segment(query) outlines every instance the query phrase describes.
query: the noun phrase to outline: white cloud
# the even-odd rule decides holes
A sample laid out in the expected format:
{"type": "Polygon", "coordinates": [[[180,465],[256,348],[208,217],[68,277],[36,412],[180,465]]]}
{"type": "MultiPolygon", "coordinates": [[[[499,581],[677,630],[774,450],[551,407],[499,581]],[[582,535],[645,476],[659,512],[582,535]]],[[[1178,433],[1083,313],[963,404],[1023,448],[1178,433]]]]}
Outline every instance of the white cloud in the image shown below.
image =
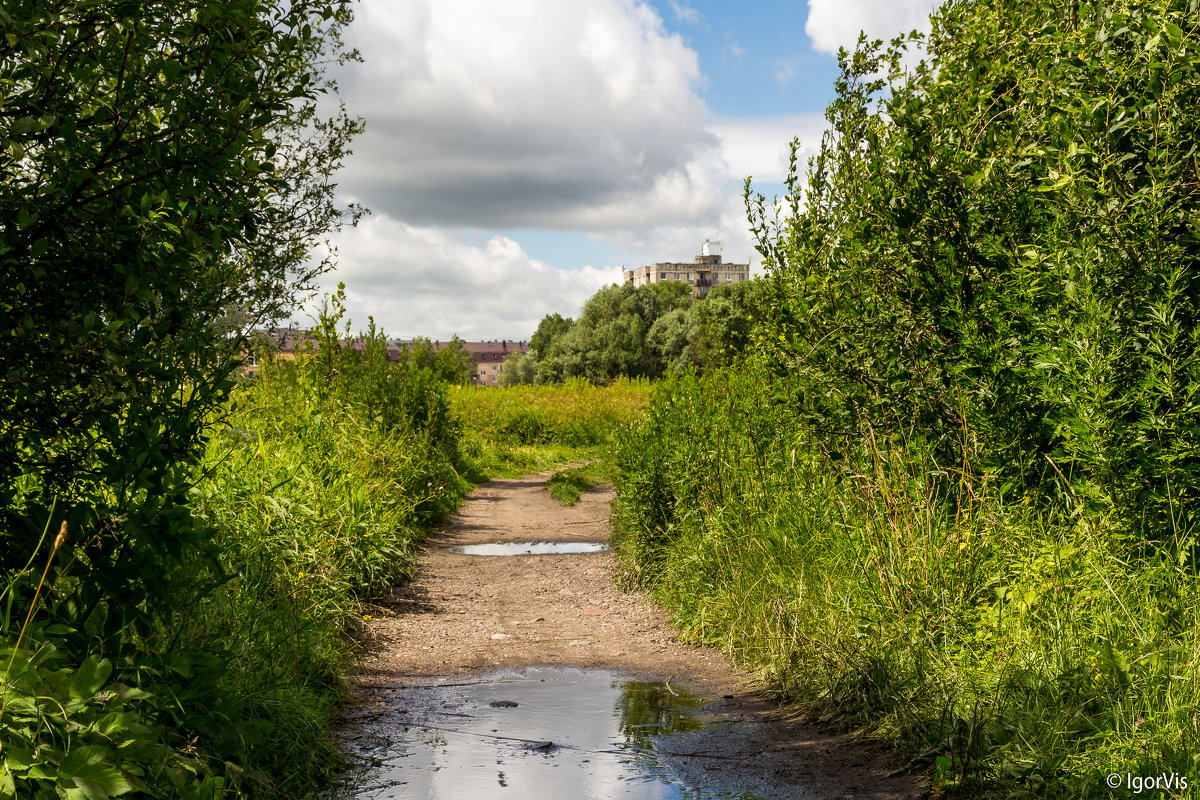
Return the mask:
{"type": "Polygon", "coordinates": [[[700,20],[700,15],[698,10],[685,4],[672,1],[671,6],[677,20],[692,24],[697,24],[700,20]]]}
{"type": "Polygon", "coordinates": [[[789,163],[790,143],[793,137],[799,137],[802,149],[799,154],[801,171],[806,157],[817,152],[827,124],[822,113],[810,113],[765,117],[712,117],[708,126],[721,142],[724,158],[734,177],[740,180],[752,175],[756,183],[782,183],[786,177],[789,163]]]}
{"type": "Polygon", "coordinates": [[[928,18],[930,13],[941,4],[940,0],[808,0],[809,13],[805,29],[816,50],[836,54],[841,46],[853,51],[861,31],[865,31],[869,37],[889,41],[896,36],[916,29],[927,33],[930,29],[928,18]]]}
{"type": "Polygon", "coordinates": [[[778,66],[773,77],[780,86],[786,86],[796,76],[797,72],[795,65],[785,62],[781,62],[778,66]]]}
{"type": "Polygon", "coordinates": [[[612,226],[685,220],[712,210],[713,188],[702,165],[716,157],[716,141],[701,125],[707,109],[697,92],[703,83],[696,54],[666,29],[652,8],[635,0],[593,0],[586,4],[531,0],[495,3],[467,0],[417,0],[400,4],[385,0],[363,0],[348,38],[366,60],[339,77],[349,109],[366,119],[366,129],[341,179],[372,208],[418,224],[599,229],[612,226]]]}
{"type": "MultiPolygon", "coordinates": [[[[808,154],[818,145],[826,123],[820,113],[738,118],[711,115],[698,93],[703,85],[696,54],[665,29],[656,13],[639,0],[591,0],[587,4],[518,0],[500,4],[466,0],[362,0],[348,39],[366,59],[338,76],[350,111],[365,118],[367,129],[339,178],[343,193],[373,208],[373,215],[338,237],[340,269],[323,281],[326,291],[344,280],[354,327],[365,328],[369,314],[393,337],[528,338],[546,313],[576,314],[582,303],[604,285],[622,280],[619,262],[631,267],[659,261],[691,261],[704,239],[721,240],[727,262],[757,262],[741,199],[742,178],[753,174],[756,188],[771,195],[786,175],[789,140],[798,134],[808,154]],[[552,229],[578,236],[582,263],[592,251],[615,263],[568,271],[531,257],[521,245],[521,229],[552,229]]],[[[676,15],[692,10],[680,0],[676,15]]]]}
{"type": "MultiPolygon", "coordinates": [[[[620,267],[588,267],[565,271],[531,258],[515,240],[495,235],[480,246],[467,245],[440,229],[411,225],[377,213],[338,236],[339,269],[322,280],[327,291],[342,280],[346,285],[348,314],[356,331],[366,328],[368,315],[391,336],[409,338],[417,334],[445,340],[456,333],[467,339],[494,338],[528,339],[544,315],[555,312],[573,316],[582,303],[602,286],[623,280],[620,267]]],[[[306,308],[310,314],[317,304],[315,300],[306,308]]]]}

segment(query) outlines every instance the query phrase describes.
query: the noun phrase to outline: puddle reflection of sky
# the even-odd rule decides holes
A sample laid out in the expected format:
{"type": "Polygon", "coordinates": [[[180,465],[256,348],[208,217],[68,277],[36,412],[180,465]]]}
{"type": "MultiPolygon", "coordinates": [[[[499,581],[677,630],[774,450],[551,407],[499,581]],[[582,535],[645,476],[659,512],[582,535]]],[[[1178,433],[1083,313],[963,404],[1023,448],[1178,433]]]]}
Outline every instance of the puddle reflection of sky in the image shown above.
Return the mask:
{"type": "Polygon", "coordinates": [[[514,542],[512,543],[489,543],[449,547],[450,551],[458,554],[484,556],[514,556],[525,555],[585,553],[606,551],[610,548],[607,544],[591,542],[514,542]]]}
{"type": "Polygon", "coordinates": [[[447,800],[499,798],[605,800],[675,800],[688,797],[697,800],[754,800],[750,795],[683,785],[651,754],[651,736],[699,727],[690,714],[699,703],[686,695],[672,696],[659,684],[635,683],[608,673],[544,668],[528,670],[522,677],[495,683],[445,689],[414,689],[409,692],[430,692],[431,702],[424,710],[408,712],[410,727],[399,717],[388,735],[396,743],[355,796],[358,800],[447,800]],[[493,707],[489,703],[516,702],[517,707],[493,707]],[[537,748],[538,743],[553,742],[554,747],[537,748]]]}

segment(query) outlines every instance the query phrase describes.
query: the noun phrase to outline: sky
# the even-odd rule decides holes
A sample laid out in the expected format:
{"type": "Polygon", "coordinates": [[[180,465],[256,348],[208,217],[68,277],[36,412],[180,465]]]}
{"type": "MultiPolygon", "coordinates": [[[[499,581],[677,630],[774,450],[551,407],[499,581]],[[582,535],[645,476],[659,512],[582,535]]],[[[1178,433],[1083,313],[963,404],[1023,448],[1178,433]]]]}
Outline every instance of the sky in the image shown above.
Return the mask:
{"type": "MultiPolygon", "coordinates": [[[[345,105],[366,124],[337,179],[339,200],[364,204],[372,214],[335,236],[338,268],[320,279],[323,292],[344,281],[353,329],[365,329],[369,314],[389,336],[527,341],[545,314],[577,315],[582,303],[602,286],[623,281],[622,268],[693,259],[705,239],[721,243],[726,262],[758,264],[742,198],[745,177],[768,198],[782,193],[791,139],[799,136],[803,157],[815,149],[825,128],[824,109],[833,97],[839,46],[852,48],[860,30],[885,40],[914,28],[928,31],[929,0],[777,0],[739,4],[692,0],[360,0],[346,40],[364,59],[334,72],[345,105]]],[[[306,327],[314,302],[293,316],[306,327]]]]}

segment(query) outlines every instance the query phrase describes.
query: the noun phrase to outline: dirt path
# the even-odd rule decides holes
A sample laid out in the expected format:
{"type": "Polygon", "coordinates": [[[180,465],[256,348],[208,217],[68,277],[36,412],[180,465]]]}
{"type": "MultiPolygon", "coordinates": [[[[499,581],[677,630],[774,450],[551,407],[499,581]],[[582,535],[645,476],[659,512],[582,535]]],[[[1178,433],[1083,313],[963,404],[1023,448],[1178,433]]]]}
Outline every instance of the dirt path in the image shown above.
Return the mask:
{"type": "Polygon", "coordinates": [[[610,491],[590,491],[574,508],[564,508],[551,498],[543,485],[549,473],[516,480],[497,480],[479,486],[441,532],[430,538],[418,566],[416,579],[370,610],[357,716],[374,718],[397,705],[397,687],[429,685],[432,680],[534,666],[603,668],[670,682],[714,700],[707,710],[712,717],[745,722],[736,735],[725,726],[703,745],[706,752],[737,754],[715,757],[711,764],[689,762],[690,768],[731,770],[768,771],[777,787],[804,785],[803,797],[905,799],[924,796],[922,784],[908,776],[889,776],[891,766],[847,737],[826,735],[811,727],[784,722],[772,704],[749,688],[748,677],[734,669],[720,651],[677,643],[667,616],[641,595],[620,590],[613,581],[614,556],[611,552],[510,557],[465,556],[448,551],[451,546],[492,542],[607,542],[610,491]],[[751,750],[755,758],[740,757],[751,750]]]}

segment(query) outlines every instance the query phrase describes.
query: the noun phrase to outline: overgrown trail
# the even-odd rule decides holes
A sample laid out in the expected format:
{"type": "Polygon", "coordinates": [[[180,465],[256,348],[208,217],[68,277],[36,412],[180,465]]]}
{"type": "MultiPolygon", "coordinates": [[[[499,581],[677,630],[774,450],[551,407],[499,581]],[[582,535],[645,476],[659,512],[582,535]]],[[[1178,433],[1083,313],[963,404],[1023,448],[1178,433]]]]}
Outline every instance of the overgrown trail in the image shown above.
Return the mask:
{"type": "Polygon", "coordinates": [[[767,797],[912,799],[923,795],[920,783],[909,777],[890,777],[887,763],[844,737],[827,736],[810,727],[782,721],[770,701],[747,688],[747,676],[736,671],[721,652],[678,643],[668,618],[640,593],[623,591],[614,582],[615,557],[612,552],[508,557],[469,556],[450,552],[449,547],[494,542],[608,542],[610,489],[588,492],[573,509],[560,506],[544,488],[548,474],[513,480],[496,480],[480,486],[442,530],[428,540],[413,581],[370,610],[366,641],[368,647],[360,675],[361,700],[347,722],[351,732],[363,721],[376,722],[394,710],[405,713],[404,687],[443,685],[498,670],[542,666],[604,668],[669,682],[712,700],[706,717],[733,724],[711,726],[699,745],[707,757],[681,758],[680,771],[744,771],[746,779],[733,781],[767,797]]]}

